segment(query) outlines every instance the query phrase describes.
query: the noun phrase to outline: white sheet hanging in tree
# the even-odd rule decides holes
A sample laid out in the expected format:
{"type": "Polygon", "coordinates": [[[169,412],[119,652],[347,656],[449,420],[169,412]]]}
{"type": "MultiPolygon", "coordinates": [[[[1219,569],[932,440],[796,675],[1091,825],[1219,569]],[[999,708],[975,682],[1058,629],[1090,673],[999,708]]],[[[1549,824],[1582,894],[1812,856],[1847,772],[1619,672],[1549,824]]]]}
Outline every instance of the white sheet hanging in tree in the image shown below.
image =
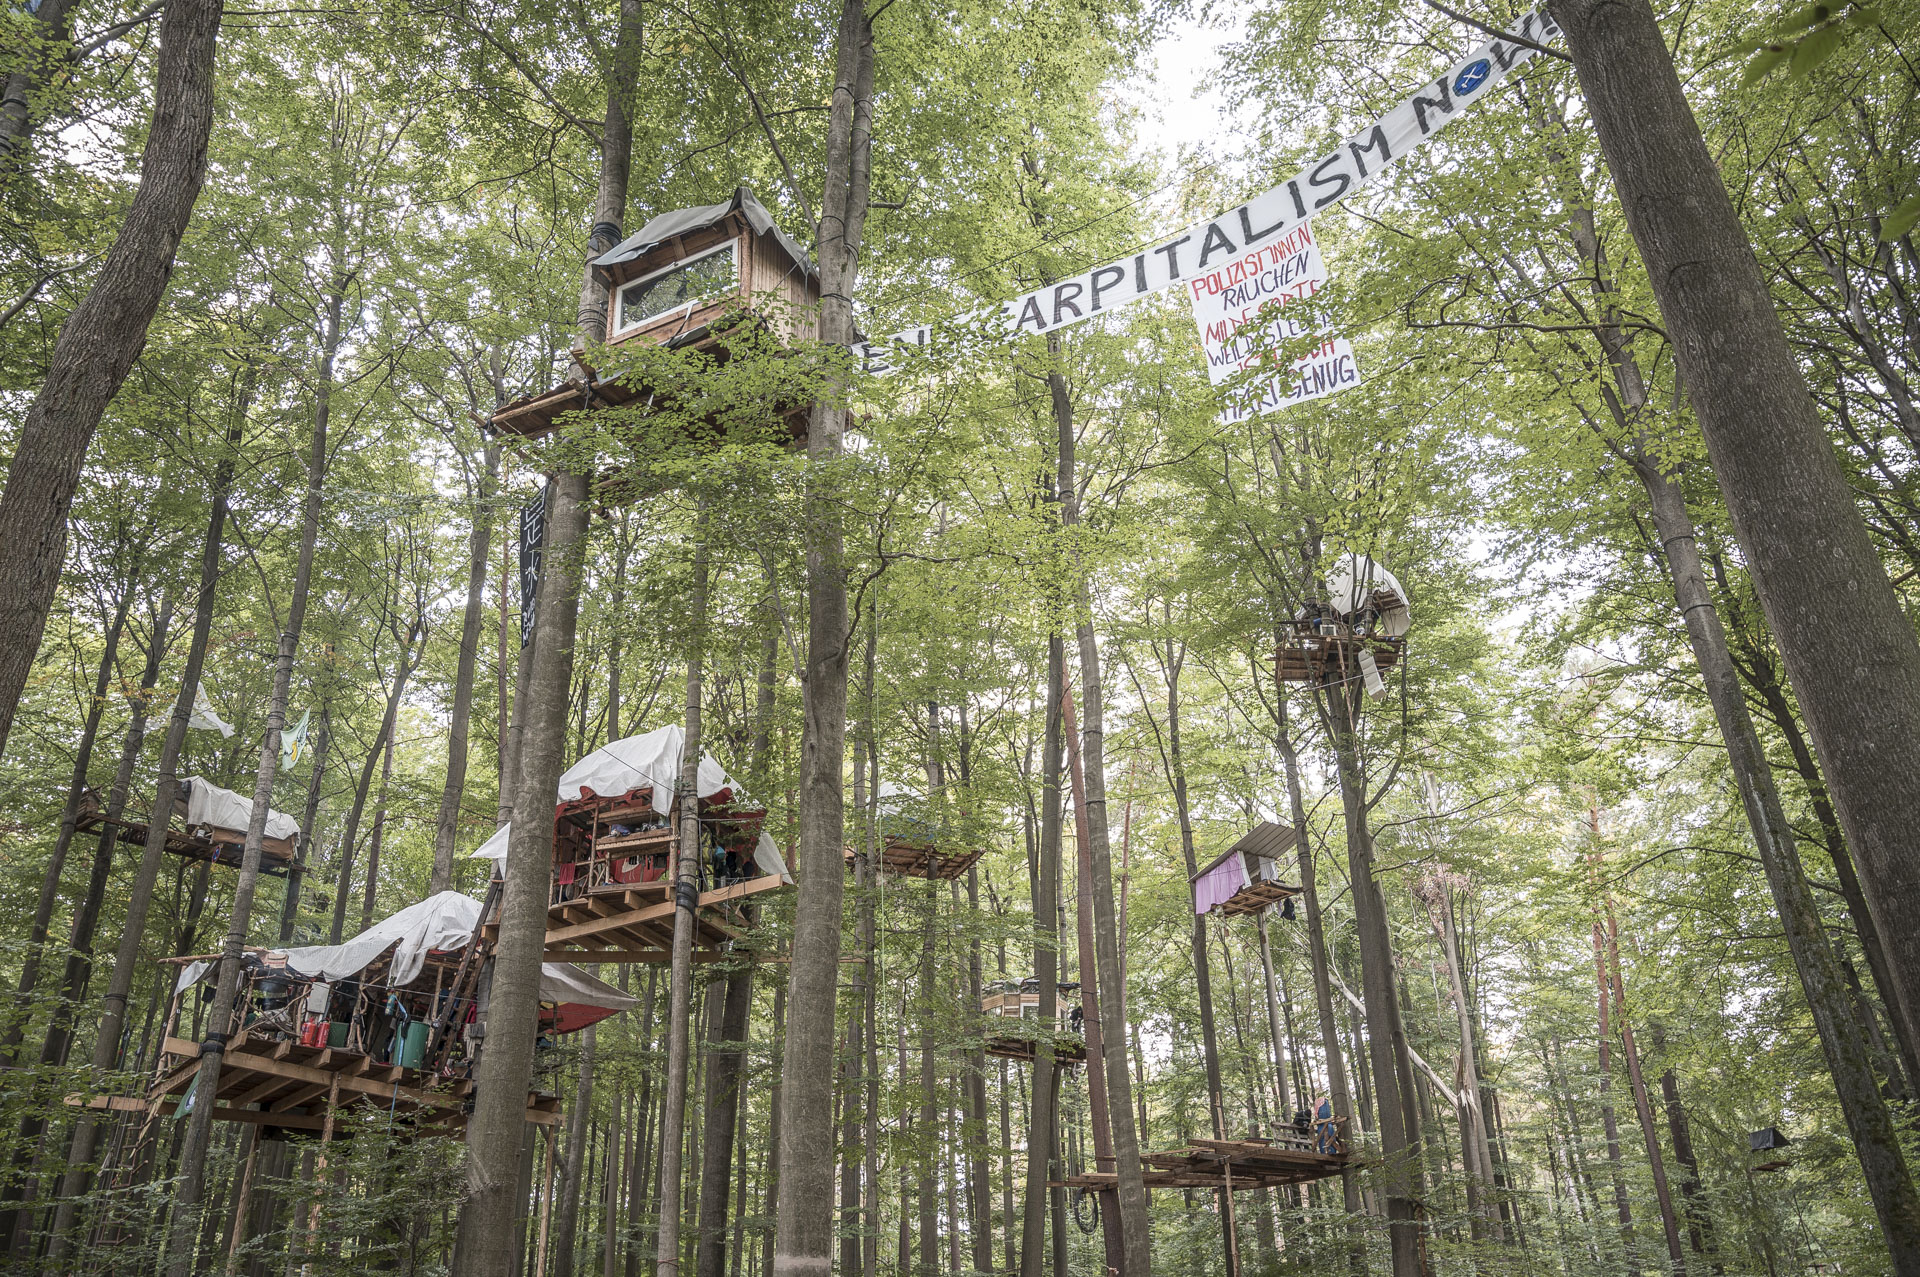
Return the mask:
{"type": "MultiPolygon", "coordinates": [[[[189,827],[209,826],[241,834],[247,832],[252,810],[252,800],[213,784],[196,774],[183,779],[189,788],[186,817],[189,827]]],[[[269,809],[264,831],[267,838],[297,842],[300,827],[294,818],[277,810],[269,809]]]]}

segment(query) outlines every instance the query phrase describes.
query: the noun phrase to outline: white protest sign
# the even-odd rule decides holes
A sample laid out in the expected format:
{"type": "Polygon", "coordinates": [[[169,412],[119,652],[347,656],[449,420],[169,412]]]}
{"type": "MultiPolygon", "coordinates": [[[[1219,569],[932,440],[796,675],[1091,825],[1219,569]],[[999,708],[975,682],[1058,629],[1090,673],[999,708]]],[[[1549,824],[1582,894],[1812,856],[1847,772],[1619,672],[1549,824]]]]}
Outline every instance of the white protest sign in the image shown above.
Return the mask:
{"type": "MultiPolygon", "coordinates": [[[[1189,279],[1187,287],[1211,382],[1217,385],[1271,357],[1272,348],[1307,335],[1311,330],[1286,314],[1288,306],[1312,297],[1329,276],[1309,224],[1302,224],[1283,236],[1212,271],[1189,279]]],[[[1228,393],[1222,419],[1230,424],[1301,401],[1335,393],[1359,383],[1352,349],[1344,338],[1328,337],[1306,355],[1297,357],[1286,373],[1228,393]]]]}
{"type": "MultiPolygon", "coordinates": [[[[1276,240],[1377,178],[1390,164],[1420,147],[1536,53],[1532,48],[1497,38],[1473,50],[1444,73],[1285,182],[1214,219],[1195,225],[1154,247],[992,307],[942,323],[942,329],[982,324],[1007,336],[1047,333],[1074,324],[1179,284],[1276,240]]],[[[883,374],[894,370],[888,356],[901,349],[926,347],[933,339],[934,325],[921,325],[876,341],[856,343],[851,350],[866,371],[883,374]]],[[[1535,11],[1518,22],[1516,35],[1542,45],[1561,33],[1545,11],[1535,11]]]]}

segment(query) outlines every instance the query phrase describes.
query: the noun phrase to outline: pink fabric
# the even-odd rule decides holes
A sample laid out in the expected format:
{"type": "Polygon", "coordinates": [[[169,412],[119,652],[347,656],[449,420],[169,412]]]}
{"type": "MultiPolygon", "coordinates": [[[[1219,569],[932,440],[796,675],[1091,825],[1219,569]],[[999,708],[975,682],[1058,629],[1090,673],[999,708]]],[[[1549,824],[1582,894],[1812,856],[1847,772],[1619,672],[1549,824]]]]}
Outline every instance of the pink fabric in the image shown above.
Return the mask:
{"type": "Polygon", "coordinates": [[[1194,882],[1195,910],[1197,914],[1206,914],[1219,906],[1249,884],[1243,856],[1233,855],[1201,876],[1194,882]]]}

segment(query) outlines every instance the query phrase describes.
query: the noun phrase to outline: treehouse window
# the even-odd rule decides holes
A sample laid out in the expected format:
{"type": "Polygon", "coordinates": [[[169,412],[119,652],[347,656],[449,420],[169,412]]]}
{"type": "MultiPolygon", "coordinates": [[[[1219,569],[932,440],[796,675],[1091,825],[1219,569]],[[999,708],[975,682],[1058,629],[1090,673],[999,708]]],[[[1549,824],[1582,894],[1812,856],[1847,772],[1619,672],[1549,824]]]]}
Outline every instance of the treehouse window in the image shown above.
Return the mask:
{"type": "Polygon", "coordinates": [[[623,330],[715,300],[738,289],[737,243],[730,241],[715,249],[624,286],[620,291],[618,327],[623,330]]]}

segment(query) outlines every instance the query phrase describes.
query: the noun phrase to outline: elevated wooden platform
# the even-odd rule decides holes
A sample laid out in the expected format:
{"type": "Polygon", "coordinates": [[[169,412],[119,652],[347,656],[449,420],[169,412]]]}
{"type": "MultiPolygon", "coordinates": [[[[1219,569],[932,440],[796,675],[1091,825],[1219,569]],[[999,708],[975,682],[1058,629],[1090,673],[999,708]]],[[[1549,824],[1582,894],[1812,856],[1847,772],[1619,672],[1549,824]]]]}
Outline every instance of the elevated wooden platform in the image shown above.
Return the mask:
{"type": "MultiPolygon", "coordinates": [[[[217,1119],[316,1132],[323,1130],[330,1097],[337,1113],[358,1107],[376,1109],[429,1130],[462,1131],[474,1085],[472,1079],[437,1079],[418,1070],[378,1063],[361,1052],[282,1041],[274,1043],[244,1039],[225,1050],[214,1115],[217,1119]]],[[[170,1036],[163,1041],[160,1071],[144,1098],[128,1096],[67,1097],[68,1104],[99,1109],[145,1113],[150,1118],[175,1114],[199,1070],[199,1042],[170,1036]]],[[[560,1121],[558,1096],[531,1093],[526,1119],[541,1126],[560,1121]]]]}
{"type": "MultiPolygon", "coordinates": [[[[550,907],[545,954],[550,959],[590,962],[670,962],[675,906],[669,895],[669,882],[663,879],[564,901],[550,907]]],[[[745,903],[753,897],[789,886],[779,875],[767,874],[699,894],[696,905],[695,961],[715,961],[724,947],[744,935],[745,903]]],[[[497,939],[498,921],[489,920],[482,933],[488,942],[497,939]]]]}
{"type": "Polygon", "coordinates": [[[1398,593],[1390,588],[1375,588],[1366,605],[1349,616],[1336,614],[1325,603],[1309,603],[1304,614],[1286,621],[1276,651],[1276,674],[1281,680],[1300,682],[1338,681],[1361,677],[1360,652],[1370,651],[1377,669],[1383,674],[1400,660],[1406,645],[1405,636],[1391,637],[1379,632],[1380,619],[1407,606],[1398,593]]]}
{"type": "MultiPolygon", "coordinates": [[[[889,837],[882,840],[880,866],[883,871],[906,877],[950,881],[962,877],[984,854],[984,848],[955,852],[945,852],[932,843],[889,837]]],[[[857,864],[857,854],[851,847],[845,856],[850,867],[857,864]]]]}
{"type": "Polygon", "coordinates": [[[1218,907],[1217,912],[1228,917],[1255,914],[1268,907],[1300,893],[1302,888],[1275,881],[1251,883],[1218,907]]]}
{"type": "MultiPolygon", "coordinates": [[[[998,1036],[987,1039],[984,1050],[985,1055],[1030,1063],[1037,1058],[1037,1044],[1034,1039],[1014,1036],[998,1036]]],[[[1076,1038],[1064,1038],[1054,1043],[1053,1057],[1057,1062],[1068,1064],[1083,1064],[1087,1056],[1084,1041],[1076,1038]]]]}
{"type": "MultiPolygon", "coordinates": [[[[211,827],[206,836],[191,834],[169,827],[165,849],[168,853],[192,860],[202,860],[232,867],[240,866],[244,851],[244,834],[211,827]]],[[[91,833],[110,827],[116,841],[126,845],[144,848],[150,832],[149,822],[127,816],[109,821],[100,808],[97,796],[89,790],[83,794],[75,829],[79,833],[91,833]]],[[[295,859],[295,847],[285,839],[264,838],[262,842],[261,872],[277,876],[286,874],[295,859]]]]}
{"type": "MultiPolygon", "coordinates": [[[[1253,1139],[1233,1141],[1193,1140],[1188,1146],[1166,1152],[1143,1155],[1143,1180],[1147,1188],[1253,1189],[1304,1183],[1336,1176],[1357,1163],[1345,1153],[1326,1154],[1316,1151],[1310,1139],[1253,1139]]],[[[1049,1185],[1100,1189],[1115,1187],[1118,1175],[1112,1172],[1093,1172],[1051,1181],[1049,1185]]]]}

